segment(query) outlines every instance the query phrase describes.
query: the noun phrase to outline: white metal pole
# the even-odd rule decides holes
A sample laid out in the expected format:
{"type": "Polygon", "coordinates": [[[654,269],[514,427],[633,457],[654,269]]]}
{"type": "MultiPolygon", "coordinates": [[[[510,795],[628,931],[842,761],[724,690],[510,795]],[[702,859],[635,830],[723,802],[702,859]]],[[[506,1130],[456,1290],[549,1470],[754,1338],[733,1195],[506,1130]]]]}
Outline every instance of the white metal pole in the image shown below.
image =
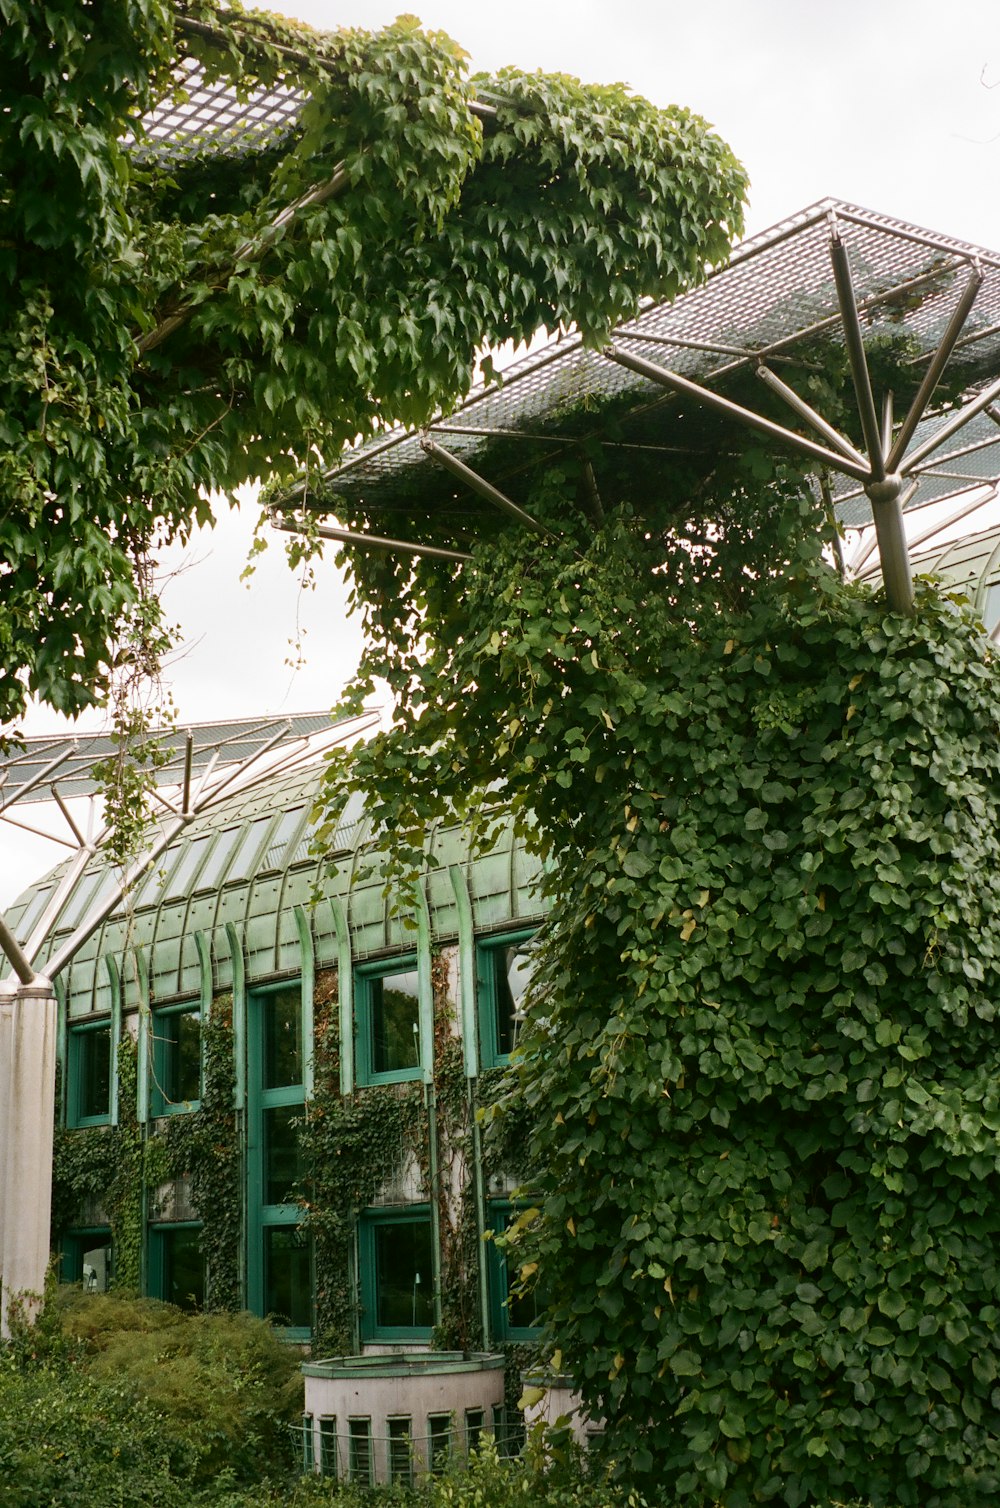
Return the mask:
{"type": "Polygon", "coordinates": [[[0,1286],[0,1335],[10,1334],[12,1314],[32,1318],[41,1302],[49,1256],[57,1025],[57,1002],[50,980],[37,975],[30,984],[22,984],[6,994],[0,1006],[0,1043],[3,1052],[0,1080],[6,1080],[0,1095],[0,1129],[6,1119],[4,1144],[0,1150],[0,1286]]]}

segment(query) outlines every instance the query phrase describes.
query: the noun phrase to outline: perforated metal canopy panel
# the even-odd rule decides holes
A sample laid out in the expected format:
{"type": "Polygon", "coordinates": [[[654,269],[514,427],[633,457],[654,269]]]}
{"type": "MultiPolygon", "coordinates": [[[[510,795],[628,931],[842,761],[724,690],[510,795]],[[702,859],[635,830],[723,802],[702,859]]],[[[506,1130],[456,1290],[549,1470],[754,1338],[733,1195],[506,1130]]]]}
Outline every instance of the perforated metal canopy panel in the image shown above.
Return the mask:
{"type": "Polygon", "coordinates": [[[282,85],[257,87],[241,98],[227,82],[206,83],[204,71],[194,58],[183,58],[180,63],[173,92],[144,117],[142,138],[126,137],[126,144],[136,158],[151,157],[165,163],[204,149],[235,152],[241,148],[259,148],[281,139],[296,128],[304,97],[301,92],[282,85]]]}
{"type": "MultiPolygon", "coordinates": [[[[613,345],[724,393],[764,361],[794,388],[845,341],[830,252],[833,227],[847,247],[866,350],[890,349],[897,372],[910,373],[916,387],[977,265],[985,277],[947,370],[971,394],[1000,372],[1000,255],[841,201],[826,199],[734,249],[730,262],[697,288],[671,302],[652,305],[614,331],[613,345]]],[[[692,451],[706,444],[705,424],[692,421],[693,404],[569,337],[509,367],[501,387],[478,388],[453,414],[437,419],[428,429],[450,452],[520,502],[518,486],[544,459],[587,440],[603,450],[692,451]]],[[[286,500],[323,512],[427,508],[450,519],[475,521],[483,507],[450,481],[423,451],[419,433],[395,429],[347,454],[303,495],[301,488],[286,500]]],[[[1000,427],[985,413],[917,469],[918,487],[910,506],[956,491],[957,472],[970,483],[1000,478],[1000,427]]],[[[834,477],[834,491],[846,523],[870,518],[868,501],[856,482],[834,477]]],[[[727,432],[738,438],[733,420],[714,418],[713,444],[724,445],[727,432]]],[[[942,422],[932,413],[910,441],[913,449],[942,422]]],[[[802,422],[783,409],[779,422],[815,439],[802,422]]],[[[860,447],[861,433],[848,436],[860,447]]]]}

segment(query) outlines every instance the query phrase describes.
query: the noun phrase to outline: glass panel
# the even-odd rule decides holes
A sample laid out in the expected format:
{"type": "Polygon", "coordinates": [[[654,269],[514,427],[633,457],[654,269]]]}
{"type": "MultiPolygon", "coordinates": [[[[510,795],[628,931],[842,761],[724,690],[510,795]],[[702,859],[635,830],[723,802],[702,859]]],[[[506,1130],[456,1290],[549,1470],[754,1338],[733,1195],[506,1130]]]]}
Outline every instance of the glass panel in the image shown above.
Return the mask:
{"type": "Polygon", "coordinates": [[[388,1423],[388,1460],[390,1484],[412,1485],[413,1476],[412,1451],[411,1445],[412,1433],[412,1420],[408,1418],[389,1418],[388,1423]]]}
{"type": "Polygon", "coordinates": [[[264,1228],[264,1265],[265,1311],[276,1325],[309,1329],[311,1322],[311,1280],[308,1241],[294,1226],[274,1226],[264,1228]]]}
{"type": "Polygon", "coordinates": [[[82,1252],[82,1286],[85,1291],[105,1293],[108,1289],[111,1275],[111,1247],[109,1243],[95,1246],[82,1252]]]}
{"type": "Polygon", "coordinates": [[[211,836],[204,836],[194,840],[183,850],[181,858],[170,877],[168,885],[163,894],[162,899],[167,900],[182,897],[188,889],[190,880],[202,859],[206,849],[211,840],[211,836]]]}
{"type": "Polygon", "coordinates": [[[371,1444],[371,1424],[369,1419],[349,1419],[349,1478],[351,1482],[367,1487],[373,1485],[372,1451],[371,1444]]]}
{"type": "Polygon", "coordinates": [[[198,1100],[201,1092],[201,1025],[198,1010],[157,1016],[157,1034],[162,1070],[159,1075],[160,1087],[164,1100],[171,1104],[178,1105],[198,1100]]]}
{"type": "Polygon", "coordinates": [[[493,990],[495,1006],[495,1049],[497,1056],[509,1055],[514,1045],[516,1027],[515,1016],[519,1013],[521,1001],[530,981],[533,964],[528,942],[492,949],[493,979],[493,990]]]}
{"type": "Polygon", "coordinates": [[[294,833],[301,823],[304,807],[300,806],[284,813],[271,836],[260,867],[264,871],[280,869],[286,849],[294,833]]]}
{"type": "Polygon", "coordinates": [[[239,879],[245,878],[255,860],[266,829],[271,823],[272,817],[268,816],[256,820],[243,830],[243,836],[231,867],[226,877],[226,883],[239,879]]]}
{"type": "Polygon", "coordinates": [[[418,977],[415,969],[372,977],[368,980],[371,1036],[371,1064],[373,1073],[396,1072],[420,1066],[418,977]]]}
{"type": "Polygon", "coordinates": [[[29,939],[32,928],[41,915],[45,905],[51,896],[55,887],[50,885],[39,889],[28,901],[22,915],[16,924],[14,930],[19,941],[26,943],[29,939]]]}
{"type": "Polygon", "coordinates": [[[110,1110],[111,1064],[111,1030],[109,1025],[95,1029],[80,1031],[75,1036],[78,1073],[78,1096],[77,1113],[80,1118],[109,1116],[110,1110]]]}
{"type": "Polygon", "coordinates": [[[223,830],[218,836],[215,846],[198,879],[197,890],[201,891],[213,888],[221,876],[224,867],[235,847],[238,839],[243,831],[240,826],[223,830]]]}
{"type": "Polygon", "coordinates": [[[314,1416],[305,1412],[302,1416],[302,1469],[304,1474],[310,1474],[314,1468],[314,1416]]]}
{"type": "Polygon", "coordinates": [[[199,1247],[199,1232],[194,1229],[178,1229],[159,1232],[159,1238],[162,1244],[162,1265],[163,1277],[162,1298],[184,1310],[194,1310],[203,1307],[205,1295],[205,1273],[204,1260],[199,1247]]]}
{"type": "Polygon", "coordinates": [[[406,1328],[429,1327],[433,1324],[431,1230],[429,1219],[379,1223],[374,1226],[376,1294],[376,1322],[379,1327],[406,1328]]]}
{"type": "Polygon", "coordinates": [[[265,1204],[274,1205],[294,1202],[293,1188],[301,1173],[298,1133],[293,1123],[304,1114],[301,1103],[264,1109],[263,1114],[264,1189],[263,1198],[265,1204]]]}
{"type": "Polygon", "coordinates": [[[297,984],[289,988],[269,993],[260,997],[263,1020],[263,1089],[269,1089],[296,1085],[302,1082],[301,996],[301,987],[297,984]]]}

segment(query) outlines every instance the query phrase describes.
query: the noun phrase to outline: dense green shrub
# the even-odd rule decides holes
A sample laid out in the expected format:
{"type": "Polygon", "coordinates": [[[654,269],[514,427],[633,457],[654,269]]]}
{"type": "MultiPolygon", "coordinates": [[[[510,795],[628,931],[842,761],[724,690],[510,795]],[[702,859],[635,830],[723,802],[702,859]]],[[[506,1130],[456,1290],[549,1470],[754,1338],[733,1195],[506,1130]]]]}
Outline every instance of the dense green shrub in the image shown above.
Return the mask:
{"type": "Polygon", "coordinates": [[[88,1295],[63,1289],[57,1301],[63,1336],[79,1347],[78,1370],[93,1382],[114,1387],[157,1414],[161,1448],[175,1475],[193,1484],[204,1483],[226,1468],[240,1481],[254,1481],[269,1469],[280,1475],[292,1464],[288,1425],[302,1413],[302,1384],[298,1355],[279,1341],[269,1325],[248,1315],[208,1314],[188,1315],[165,1303],[123,1296],[88,1295]]]}

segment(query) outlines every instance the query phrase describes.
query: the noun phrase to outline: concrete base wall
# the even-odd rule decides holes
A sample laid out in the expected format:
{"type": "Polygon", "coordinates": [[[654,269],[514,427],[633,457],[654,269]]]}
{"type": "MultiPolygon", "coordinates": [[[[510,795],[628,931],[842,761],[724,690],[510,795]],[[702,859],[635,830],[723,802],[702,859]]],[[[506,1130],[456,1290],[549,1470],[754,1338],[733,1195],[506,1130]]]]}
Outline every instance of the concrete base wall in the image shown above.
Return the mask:
{"type": "Polygon", "coordinates": [[[392,1355],[337,1358],[304,1365],[306,1427],[312,1430],[312,1461],[316,1470],[324,1469],[344,1480],[356,1476],[359,1447],[367,1420],[372,1483],[390,1482],[390,1445],[393,1424],[408,1437],[408,1446],[396,1444],[396,1453],[408,1454],[413,1477],[427,1474],[435,1447],[464,1455],[467,1448],[467,1415],[482,1416],[482,1427],[492,1430],[494,1408],[502,1407],[504,1396],[503,1358],[499,1356],[411,1352],[392,1355]],[[437,1420],[437,1436],[430,1421],[437,1420]]]}

